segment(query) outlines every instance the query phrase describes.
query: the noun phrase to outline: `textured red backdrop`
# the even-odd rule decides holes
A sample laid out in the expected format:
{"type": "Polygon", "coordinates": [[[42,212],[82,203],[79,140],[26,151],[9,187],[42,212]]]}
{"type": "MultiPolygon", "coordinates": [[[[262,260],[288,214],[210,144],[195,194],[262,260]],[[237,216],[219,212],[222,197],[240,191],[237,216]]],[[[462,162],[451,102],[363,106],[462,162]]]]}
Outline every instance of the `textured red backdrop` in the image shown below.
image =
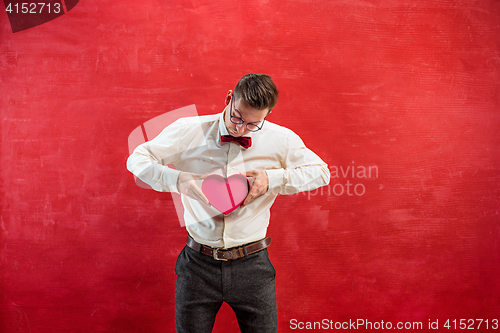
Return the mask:
{"type": "MultiPolygon", "coordinates": [[[[264,72],[273,76],[282,96],[269,120],[291,128],[329,164],[333,176],[330,186],[310,193],[279,197],[272,209],[270,255],[276,268],[280,332],[294,331],[290,322],[368,320],[374,322],[422,322],[424,328],[437,319],[441,327],[447,319],[490,319],[500,319],[500,113],[500,2],[496,0],[238,1],[83,0],[69,12],[41,26],[13,33],[3,6],[0,15],[1,148],[0,153],[1,210],[0,239],[0,332],[71,332],[174,332],[174,262],[185,241],[186,231],[179,225],[171,195],[139,188],[126,168],[129,133],[142,123],[168,111],[195,104],[200,115],[221,112],[226,92],[247,72],[264,72]]],[[[217,319],[215,332],[238,332],[236,318],[226,306],[217,319]]]]}

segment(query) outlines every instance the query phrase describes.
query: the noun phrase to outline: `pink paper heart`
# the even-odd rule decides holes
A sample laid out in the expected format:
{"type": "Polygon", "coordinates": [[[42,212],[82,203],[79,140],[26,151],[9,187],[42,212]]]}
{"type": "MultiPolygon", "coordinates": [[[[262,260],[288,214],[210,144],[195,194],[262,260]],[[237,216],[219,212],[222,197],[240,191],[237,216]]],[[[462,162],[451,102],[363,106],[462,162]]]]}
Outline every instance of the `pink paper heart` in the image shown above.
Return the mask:
{"type": "Polygon", "coordinates": [[[227,178],[217,175],[210,175],[205,178],[202,184],[202,191],[205,195],[213,207],[214,207],[225,214],[228,214],[240,206],[246,197],[250,188],[248,179],[244,176],[239,174],[235,174],[227,178]]]}

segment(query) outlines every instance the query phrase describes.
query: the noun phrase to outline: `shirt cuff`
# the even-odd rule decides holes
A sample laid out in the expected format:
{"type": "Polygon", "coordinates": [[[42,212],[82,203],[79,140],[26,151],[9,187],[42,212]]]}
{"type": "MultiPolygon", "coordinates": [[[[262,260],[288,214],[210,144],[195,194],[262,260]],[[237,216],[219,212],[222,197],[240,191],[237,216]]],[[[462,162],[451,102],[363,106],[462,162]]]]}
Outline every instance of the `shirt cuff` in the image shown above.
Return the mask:
{"type": "Polygon", "coordinates": [[[167,184],[173,184],[169,186],[168,187],[168,192],[172,192],[180,194],[177,187],[177,183],[178,177],[181,172],[182,171],[174,169],[167,167],[166,166],[163,172],[164,183],[167,184]]]}
{"type": "Polygon", "coordinates": [[[283,169],[271,169],[269,170],[265,170],[267,174],[268,178],[268,184],[269,190],[282,186],[286,184],[285,174],[285,170],[283,169]]]}

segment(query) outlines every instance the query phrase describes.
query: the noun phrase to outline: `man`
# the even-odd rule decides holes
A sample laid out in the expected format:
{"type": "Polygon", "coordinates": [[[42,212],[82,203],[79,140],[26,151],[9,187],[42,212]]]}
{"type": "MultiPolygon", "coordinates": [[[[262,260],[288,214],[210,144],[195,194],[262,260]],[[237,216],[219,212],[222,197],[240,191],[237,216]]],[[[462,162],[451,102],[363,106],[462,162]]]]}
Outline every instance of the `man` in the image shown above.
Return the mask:
{"type": "MultiPolygon", "coordinates": [[[[270,217],[270,208],[278,194],[288,194],[311,190],[329,184],[329,167],[315,154],[307,148],[299,137],[290,130],[265,120],[277,102],[278,92],[270,76],[263,74],[249,74],[242,77],[233,91],[228,92],[225,101],[226,106],[222,113],[206,116],[182,118],[165,128],[156,138],[137,147],[127,161],[128,169],[155,190],[180,193],[185,212],[184,217],[188,234],[187,244],[178,257],[175,270],[177,274],[175,301],[177,332],[203,333],[212,331],[216,315],[223,302],[227,302],[236,313],[241,332],[277,332],[277,317],[275,283],[275,271],[266,252],[271,240],[265,236],[270,217]],[[242,205],[226,215],[210,205],[199,184],[207,175],[213,173],[228,177],[234,174],[242,174],[251,180],[251,187],[242,205]],[[166,164],[173,164],[176,169],[168,168],[166,164]]],[[[287,216],[281,216],[276,219],[282,223],[286,223],[287,216]]]]}

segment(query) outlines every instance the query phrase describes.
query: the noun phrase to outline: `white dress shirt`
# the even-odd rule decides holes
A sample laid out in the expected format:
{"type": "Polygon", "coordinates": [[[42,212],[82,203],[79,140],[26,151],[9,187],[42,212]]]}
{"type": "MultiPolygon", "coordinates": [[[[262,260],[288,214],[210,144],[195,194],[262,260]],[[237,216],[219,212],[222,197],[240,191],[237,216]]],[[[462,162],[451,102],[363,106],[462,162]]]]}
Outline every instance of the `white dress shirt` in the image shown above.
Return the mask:
{"type": "MultiPolygon", "coordinates": [[[[229,135],[224,122],[224,113],[204,116],[181,118],[165,128],[157,137],[138,146],[127,160],[127,169],[156,191],[179,193],[176,185],[178,176],[181,171],[199,174],[217,174],[227,177],[236,174],[257,169],[266,171],[269,182],[269,189],[267,193],[254,200],[243,208],[239,207],[226,216],[214,208],[184,195],[180,197],[184,208],[184,218],[187,230],[193,239],[199,243],[218,248],[229,248],[256,241],[265,237],[270,218],[270,208],[278,194],[289,194],[312,190],[330,183],[330,173],[328,167],[318,156],[306,147],[298,135],[286,128],[267,121],[260,131],[247,134],[252,140],[252,146],[246,149],[235,143],[220,143],[220,135],[229,135]],[[168,163],[174,165],[175,169],[168,167],[168,163]]],[[[200,188],[202,181],[197,181],[200,188]]]]}

